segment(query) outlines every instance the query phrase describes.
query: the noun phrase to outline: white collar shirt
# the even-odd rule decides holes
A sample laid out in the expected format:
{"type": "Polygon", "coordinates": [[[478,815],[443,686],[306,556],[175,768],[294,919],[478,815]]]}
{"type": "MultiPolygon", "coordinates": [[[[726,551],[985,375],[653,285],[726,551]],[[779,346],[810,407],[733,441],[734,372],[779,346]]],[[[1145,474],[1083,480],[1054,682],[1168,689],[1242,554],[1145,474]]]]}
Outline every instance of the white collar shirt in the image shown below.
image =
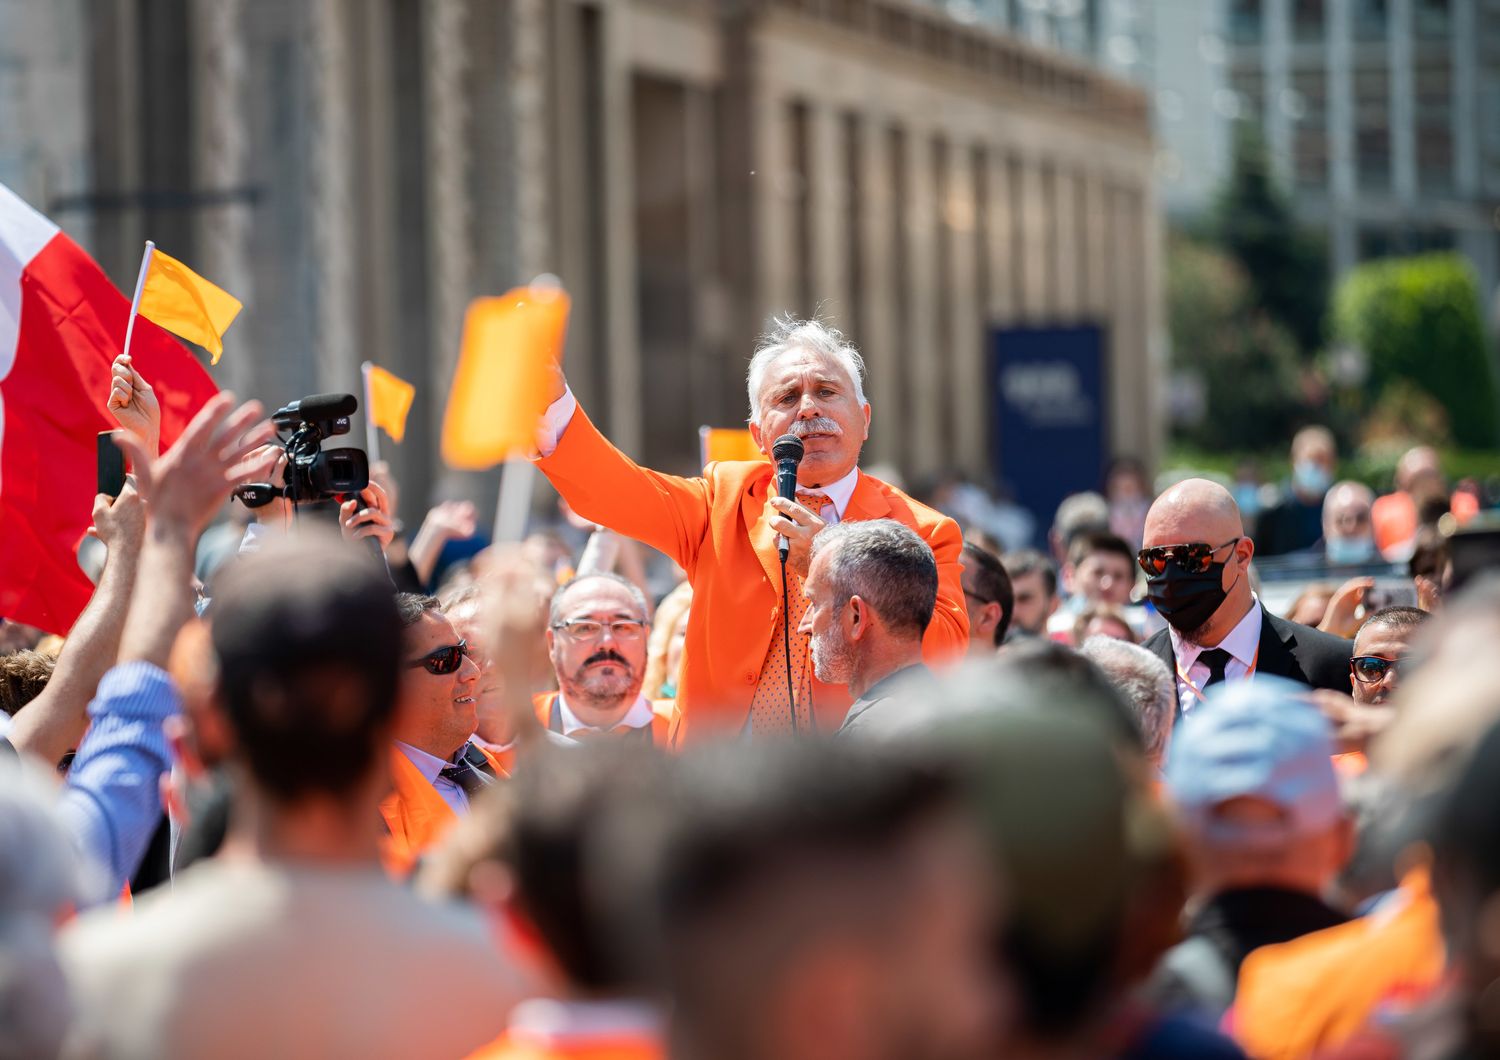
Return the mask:
{"type": "Polygon", "coordinates": [[[570,738],[580,731],[611,731],[622,728],[639,729],[648,726],[653,722],[654,714],[650,702],[641,694],[616,724],[605,730],[599,730],[578,718],[569,707],[563,694],[559,692],[557,700],[563,735],[570,738]]]}
{"type": "MultiPolygon", "coordinates": [[[[1262,624],[1262,608],[1257,598],[1252,597],[1252,605],[1245,615],[1217,646],[1228,652],[1231,657],[1225,667],[1225,681],[1235,681],[1250,676],[1257,661],[1262,624]]],[[[1199,694],[1210,677],[1210,669],[1200,658],[1206,647],[1187,640],[1176,629],[1169,626],[1168,630],[1176,664],[1175,678],[1181,712],[1186,713],[1199,703],[1199,694]]]]}

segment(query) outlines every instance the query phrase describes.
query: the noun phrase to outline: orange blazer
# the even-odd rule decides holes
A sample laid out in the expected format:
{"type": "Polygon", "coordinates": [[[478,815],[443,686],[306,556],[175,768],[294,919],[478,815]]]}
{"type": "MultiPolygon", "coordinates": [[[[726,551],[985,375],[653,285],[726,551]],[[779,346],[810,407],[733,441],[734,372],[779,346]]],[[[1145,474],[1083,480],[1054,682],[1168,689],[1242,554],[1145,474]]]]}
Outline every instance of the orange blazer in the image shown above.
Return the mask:
{"type": "Polygon", "coordinates": [[[666,1052],[661,1042],[643,1036],[628,1034],[574,1040],[538,1042],[507,1033],[490,1045],[470,1055],[469,1060],[665,1060],[666,1052]]]}
{"type": "MultiPolygon", "coordinates": [[[[678,716],[674,699],[649,700],[653,711],[651,730],[651,741],[655,746],[665,748],[671,746],[671,740],[678,716]]],[[[535,715],[542,729],[561,734],[561,729],[552,727],[552,710],[561,693],[554,691],[535,694],[533,700],[535,715]]]]}
{"type": "MultiPolygon", "coordinates": [[[[397,875],[403,875],[415,865],[417,859],[438,843],[459,818],[433,786],[399,748],[391,747],[390,758],[393,789],[381,802],[380,811],[389,831],[384,860],[387,868],[397,875]]],[[[490,751],[478,748],[494,768],[498,777],[506,777],[510,774],[490,751]]]]}
{"type": "MultiPolygon", "coordinates": [[[[709,463],[702,477],[682,478],[644,469],[608,442],[579,407],[551,456],[538,459],[538,466],[579,515],[661,550],[684,568],[694,588],[677,703],[680,714],[676,747],[716,734],[735,733],[743,726],[773,636],[780,635],[781,574],[775,533],[769,526],[774,468],[765,461],[709,463]]],[[[961,533],[955,522],[861,471],[844,520],[891,518],[911,528],[933,548],[939,571],[938,601],[924,640],[924,657],[931,664],[961,657],[968,643],[968,624],[960,580],[961,533]]],[[[813,709],[817,727],[830,733],[840,726],[852,700],[846,688],[813,681],[813,709]]]]}
{"type": "Polygon", "coordinates": [[[1389,904],[1357,920],[1253,951],[1242,964],[1235,1001],[1225,1025],[1250,1057],[1292,1060],[1336,1047],[1363,1029],[1382,1003],[1420,1001],[1441,981],[1446,961],[1438,909],[1425,866],[1409,870],[1389,904]]]}

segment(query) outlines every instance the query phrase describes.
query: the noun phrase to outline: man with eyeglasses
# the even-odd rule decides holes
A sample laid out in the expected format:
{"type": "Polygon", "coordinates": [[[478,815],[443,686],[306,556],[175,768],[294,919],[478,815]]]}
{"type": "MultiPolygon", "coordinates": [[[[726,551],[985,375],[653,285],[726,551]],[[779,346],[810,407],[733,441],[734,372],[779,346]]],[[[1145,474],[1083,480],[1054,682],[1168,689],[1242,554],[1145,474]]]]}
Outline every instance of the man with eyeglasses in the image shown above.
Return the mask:
{"type": "Polygon", "coordinates": [[[546,639],[560,689],[534,697],[539,724],[550,733],[576,741],[602,736],[635,739],[665,747],[669,742],[674,713],[669,702],[653,704],[641,694],[646,665],[649,609],[642,591],[627,579],[611,573],[580,575],[559,588],[553,596],[546,639]]]}
{"type": "Polygon", "coordinates": [[[1352,694],[1355,701],[1362,705],[1376,706],[1384,704],[1399,684],[1399,672],[1418,628],[1432,616],[1427,612],[1413,607],[1389,607],[1371,614],[1361,626],[1354,640],[1354,653],[1350,663],[1352,694]]]}
{"type": "Polygon", "coordinates": [[[410,868],[423,853],[437,843],[458,818],[468,812],[471,799],[507,773],[497,758],[470,740],[478,725],[477,686],[481,671],[436,598],[402,592],[396,597],[403,628],[403,654],[398,685],[392,768],[393,790],[380,804],[389,834],[388,860],[395,870],[410,868]]]}
{"type": "Polygon", "coordinates": [[[1166,490],[1149,510],[1139,564],[1147,576],[1148,600],[1169,626],[1143,643],[1175,672],[1180,714],[1193,710],[1212,686],[1261,674],[1285,677],[1311,687],[1347,691],[1352,642],[1277,617],[1262,608],[1251,586],[1250,563],[1256,549],[1253,541],[1245,534],[1238,506],[1225,488],[1205,479],[1188,479],[1166,490]]]}

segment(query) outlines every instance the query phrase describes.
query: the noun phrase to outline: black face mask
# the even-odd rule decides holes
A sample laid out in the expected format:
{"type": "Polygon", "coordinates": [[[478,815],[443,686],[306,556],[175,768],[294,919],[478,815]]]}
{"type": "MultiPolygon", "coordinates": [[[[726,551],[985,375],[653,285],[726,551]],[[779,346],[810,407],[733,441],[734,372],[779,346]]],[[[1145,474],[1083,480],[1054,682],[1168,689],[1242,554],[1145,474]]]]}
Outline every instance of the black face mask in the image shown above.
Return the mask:
{"type": "Polygon", "coordinates": [[[1226,563],[1214,562],[1203,573],[1189,573],[1169,562],[1163,573],[1148,578],[1148,599],[1161,617],[1182,634],[1192,633],[1208,622],[1227,598],[1227,592],[1222,585],[1222,576],[1226,563]]]}

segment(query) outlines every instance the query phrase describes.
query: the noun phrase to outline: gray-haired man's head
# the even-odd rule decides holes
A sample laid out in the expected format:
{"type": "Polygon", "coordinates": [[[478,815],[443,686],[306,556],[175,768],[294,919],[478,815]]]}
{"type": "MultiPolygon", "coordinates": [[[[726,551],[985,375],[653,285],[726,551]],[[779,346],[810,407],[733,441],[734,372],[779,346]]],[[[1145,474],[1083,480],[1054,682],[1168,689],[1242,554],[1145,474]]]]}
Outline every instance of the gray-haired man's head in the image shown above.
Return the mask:
{"type": "Polygon", "coordinates": [[[814,540],[811,563],[804,589],[809,605],[801,627],[812,634],[811,648],[817,679],[832,683],[847,683],[861,648],[860,642],[875,632],[887,640],[919,647],[936,605],[938,582],[937,564],[930,548],[915,532],[891,519],[839,523],[820,532],[814,540]]]}

